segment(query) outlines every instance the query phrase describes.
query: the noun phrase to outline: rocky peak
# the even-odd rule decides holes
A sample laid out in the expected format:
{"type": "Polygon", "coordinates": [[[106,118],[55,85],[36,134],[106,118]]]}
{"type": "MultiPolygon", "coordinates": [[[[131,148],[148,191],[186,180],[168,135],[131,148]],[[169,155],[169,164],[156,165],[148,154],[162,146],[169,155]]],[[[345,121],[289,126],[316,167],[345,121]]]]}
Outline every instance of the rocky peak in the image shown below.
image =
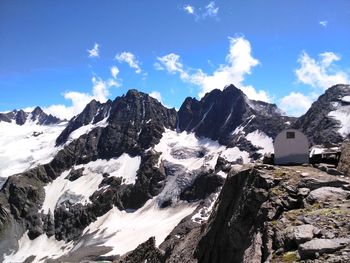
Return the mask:
{"type": "Polygon", "coordinates": [[[139,126],[143,124],[152,122],[157,124],[162,125],[167,128],[173,128],[176,121],[176,113],[175,109],[169,109],[165,107],[158,101],[147,94],[140,92],[136,90],[132,89],[127,92],[124,96],[116,98],[113,102],[111,114],[108,121],[110,124],[125,123],[131,123],[136,126],[139,126]]]}
{"type": "Polygon", "coordinates": [[[193,131],[199,136],[208,137],[215,140],[227,135],[227,133],[234,130],[243,120],[243,116],[247,110],[246,97],[242,91],[232,85],[229,85],[222,91],[216,89],[207,94],[199,101],[194,98],[187,98],[181,107],[178,113],[179,123],[178,127],[180,130],[193,131]]]}
{"type": "Polygon", "coordinates": [[[63,121],[60,119],[51,115],[46,114],[40,107],[36,107],[32,112],[26,112],[22,110],[14,110],[10,112],[6,113],[0,113],[0,121],[9,122],[9,123],[13,121],[18,125],[23,125],[28,121],[29,121],[33,122],[39,125],[49,125],[59,123],[63,121]]]}
{"type": "Polygon", "coordinates": [[[207,94],[199,101],[194,98],[187,98],[181,107],[178,113],[179,124],[178,125],[179,130],[194,131],[196,135],[210,138],[216,140],[223,144],[229,145],[237,144],[237,139],[243,135],[234,132],[237,127],[242,127],[241,132],[253,132],[258,130],[273,138],[282,130],[286,128],[293,119],[288,117],[282,116],[281,112],[275,104],[271,104],[259,101],[249,100],[244,93],[233,85],[227,85],[223,91],[218,90],[214,90],[207,94]]]}
{"type": "Polygon", "coordinates": [[[31,121],[35,122],[40,125],[48,125],[55,124],[60,122],[62,121],[58,118],[50,114],[49,115],[44,112],[41,108],[37,106],[28,116],[28,118],[29,116],[31,121]]]}
{"type": "Polygon", "coordinates": [[[348,134],[346,126],[347,121],[346,116],[350,114],[350,85],[339,84],[331,87],[313,103],[309,110],[294,123],[293,127],[302,130],[309,138],[313,144],[337,144],[343,141],[348,134]],[[340,132],[342,127],[346,128],[343,134],[340,132]]]}
{"type": "Polygon", "coordinates": [[[74,131],[86,125],[91,124],[95,124],[101,121],[109,116],[110,111],[112,102],[109,99],[106,103],[101,103],[95,100],[93,100],[87,104],[82,112],[70,120],[67,126],[58,137],[56,140],[56,145],[60,145],[66,142],[70,134],[74,131]]]}

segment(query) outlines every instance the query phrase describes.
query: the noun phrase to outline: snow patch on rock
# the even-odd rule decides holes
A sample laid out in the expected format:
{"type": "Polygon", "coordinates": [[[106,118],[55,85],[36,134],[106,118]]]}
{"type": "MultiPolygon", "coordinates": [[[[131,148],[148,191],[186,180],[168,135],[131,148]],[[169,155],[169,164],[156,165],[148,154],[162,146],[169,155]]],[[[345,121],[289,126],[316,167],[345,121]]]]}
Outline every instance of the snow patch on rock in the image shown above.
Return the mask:
{"type": "Polygon", "coordinates": [[[83,174],[84,175],[73,181],[66,179],[67,176],[71,170],[68,170],[64,172],[57,178],[44,187],[45,191],[45,199],[42,208],[43,212],[47,214],[50,209],[52,213],[56,206],[67,200],[71,200],[72,202],[89,203],[89,198],[93,193],[99,189],[99,186],[103,179],[103,174],[107,172],[110,176],[121,177],[123,178],[123,184],[134,184],[136,180],[138,170],[141,163],[141,156],[131,157],[126,154],[122,154],[119,158],[113,158],[109,160],[104,160],[100,159],[83,165],[78,165],[74,166],[74,169],[84,168],[83,174]]]}
{"type": "Polygon", "coordinates": [[[264,132],[258,130],[254,130],[256,131],[250,133],[246,135],[246,139],[251,142],[254,146],[261,148],[261,149],[258,150],[258,153],[262,154],[269,153],[273,153],[274,151],[273,143],[273,139],[265,134],[264,132]]]}

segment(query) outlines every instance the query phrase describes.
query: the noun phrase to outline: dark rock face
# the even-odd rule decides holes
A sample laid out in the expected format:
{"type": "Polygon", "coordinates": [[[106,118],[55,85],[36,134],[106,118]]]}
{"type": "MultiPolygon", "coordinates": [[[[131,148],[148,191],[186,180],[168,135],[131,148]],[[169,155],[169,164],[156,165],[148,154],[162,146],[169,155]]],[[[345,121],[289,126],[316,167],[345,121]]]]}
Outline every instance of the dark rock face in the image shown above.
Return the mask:
{"type": "Polygon", "coordinates": [[[224,183],[225,179],[220,176],[216,174],[200,173],[202,174],[198,175],[192,185],[184,190],[180,195],[180,199],[190,201],[196,201],[204,199],[210,195],[212,193],[216,192],[220,186],[221,187],[224,183]]]}
{"type": "Polygon", "coordinates": [[[327,90],[324,94],[319,97],[317,101],[312,104],[311,108],[292,125],[293,128],[298,129],[304,132],[308,137],[312,144],[336,144],[341,143],[344,139],[337,131],[340,126],[339,122],[327,115],[338,107],[350,104],[341,100],[342,97],[346,96],[350,96],[350,85],[335,85],[327,90]],[[338,106],[333,105],[338,103],[338,106]]]}
{"type": "Polygon", "coordinates": [[[25,112],[22,110],[17,111],[17,110],[12,111],[8,113],[0,113],[0,121],[9,122],[9,123],[14,120],[18,125],[22,125],[26,123],[27,121],[31,121],[35,122],[40,125],[47,125],[56,124],[62,122],[60,119],[51,115],[47,115],[40,107],[36,107],[32,112],[25,112]]]}
{"type": "Polygon", "coordinates": [[[226,182],[220,194],[220,203],[217,209],[216,216],[209,219],[209,223],[208,230],[199,243],[196,256],[200,262],[244,262],[244,252],[250,247],[254,235],[263,229],[263,223],[266,216],[261,210],[262,205],[268,198],[268,184],[263,178],[259,176],[256,170],[250,171],[248,170],[230,178],[226,182]]]}
{"type": "Polygon", "coordinates": [[[109,100],[105,103],[101,103],[93,99],[89,104],[87,104],[83,111],[78,115],[72,118],[69,122],[67,126],[58,137],[56,140],[56,145],[60,145],[66,142],[69,135],[74,131],[85,125],[90,124],[95,124],[101,121],[108,116],[111,108],[111,101],[109,100]]]}
{"type": "Polygon", "coordinates": [[[155,239],[156,238],[152,237],[145,242],[139,245],[136,249],[122,257],[122,258],[116,260],[113,262],[120,263],[138,263],[142,262],[155,263],[160,263],[165,262],[163,258],[164,256],[161,250],[158,249],[155,244],[155,239]]]}
{"type": "MultiPolygon", "coordinates": [[[[199,101],[194,98],[186,98],[178,113],[178,129],[195,132],[197,136],[206,137],[216,140],[225,145],[232,145],[236,146],[241,144],[242,148],[247,149],[247,145],[242,145],[245,143],[238,140],[241,134],[233,134],[236,128],[241,126],[243,131],[247,133],[259,130],[273,138],[282,130],[289,126],[288,122],[293,122],[294,119],[282,115],[276,105],[258,101],[249,100],[242,91],[232,85],[228,85],[223,91],[215,90],[207,94],[199,101]]],[[[250,145],[251,148],[255,148],[250,145]]]]}
{"type": "Polygon", "coordinates": [[[345,174],[345,175],[350,176],[350,142],[345,142],[347,143],[344,143],[341,149],[341,155],[337,169],[345,174]]]}

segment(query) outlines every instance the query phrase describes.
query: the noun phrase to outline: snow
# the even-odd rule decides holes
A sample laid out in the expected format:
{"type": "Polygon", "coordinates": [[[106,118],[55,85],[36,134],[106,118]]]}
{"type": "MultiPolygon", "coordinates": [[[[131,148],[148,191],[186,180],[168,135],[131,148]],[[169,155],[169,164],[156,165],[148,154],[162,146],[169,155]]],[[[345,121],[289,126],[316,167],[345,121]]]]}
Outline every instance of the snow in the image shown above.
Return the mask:
{"type": "Polygon", "coordinates": [[[55,140],[65,127],[67,123],[63,123],[55,125],[50,125],[46,126],[42,125],[36,125],[33,123],[26,123],[21,126],[14,123],[0,122],[0,177],[7,177],[13,174],[20,173],[39,164],[49,163],[60,148],[55,147],[55,140]],[[38,136],[33,136],[35,132],[38,136]]]}
{"type": "Polygon", "coordinates": [[[211,110],[214,104],[215,103],[212,103],[209,109],[203,114],[202,118],[198,124],[191,130],[194,131],[203,123],[203,122],[207,116],[208,114],[211,110]]]}
{"type": "Polygon", "coordinates": [[[209,198],[210,202],[209,205],[205,206],[202,207],[197,213],[193,215],[191,219],[193,222],[202,223],[208,220],[211,213],[213,209],[215,202],[217,199],[219,195],[219,192],[214,194],[209,198]]]}
{"type": "Polygon", "coordinates": [[[231,134],[233,135],[237,134],[241,134],[241,133],[245,134],[244,129],[255,117],[255,115],[252,115],[248,117],[245,124],[243,123],[236,128],[231,134]]]}
{"type": "Polygon", "coordinates": [[[89,201],[89,197],[97,190],[100,183],[102,182],[103,178],[101,174],[95,174],[91,172],[86,173],[84,169],[84,175],[72,182],[64,178],[69,174],[70,170],[64,172],[57,178],[46,186],[44,187],[45,191],[45,199],[43,204],[42,209],[44,213],[48,213],[49,209],[52,213],[55,209],[56,205],[68,199],[72,200],[72,196],[74,196],[74,202],[86,203],[89,201]]]}
{"type": "Polygon", "coordinates": [[[92,122],[86,125],[82,126],[76,130],[75,130],[72,132],[70,134],[66,143],[67,144],[68,144],[72,141],[79,138],[81,136],[88,133],[95,128],[100,127],[106,127],[108,124],[107,119],[108,121],[109,114],[109,112],[106,117],[98,123],[94,124],[92,122]]]}
{"type": "Polygon", "coordinates": [[[43,212],[47,214],[50,209],[52,213],[56,206],[66,200],[70,200],[74,202],[89,203],[89,198],[93,193],[99,189],[99,186],[103,179],[103,174],[108,173],[112,176],[123,178],[123,184],[135,184],[137,172],[141,163],[141,156],[131,157],[126,154],[122,154],[119,158],[113,158],[109,160],[105,160],[99,159],[95,161],[87,163],[88,164],[74,166],[74,169],[79,169],[84,167],[83,176],[73,181],[65,179],[71,170],[68,170],[64,172],[57,178],[44,187],[45,191],[45,199],[42,208],[43,212]]]}
{"type": "Polygon", "coordinates": [[[219,171],[217,174],[222,177],[225,178],[227,177],[227,173],[223,172],[224,171],[219,171]]]}
{"type": "Polygon", "coordinates": [[[343,102],[347,102],[350,103],[350,96],[344,96],[342,99],[343,102]]]}
{"type": "Polygon", "coordinates": [[[273,139],[265,134],[264,132],[258,130],[254,130],[256,131],[250,133],[246,135],[246,139],[251,142],[254,146],[262,148],[263,149],[259,149],[257,152],[261,154],[269,153],[273,153],[274,151],[273,143],[273,139]]]}
{"type": "Polygon", "coordinates": [[[192,133],[183,132],[179,133],[178,132],[166,129],[159,143],[153,149],[160,154],[158,166],[162,163],[167,169],[167,174],[165,186],[161,193],[156,197],[157,201],[160,206],[166,202],[171,202],[171,206],[179,202],[179,195],[185,188],[191,185],[199,174],[204,170],[214,170],[218,159],[220,156],[230,162],[233,162],[240,158],[245,163],[249,162],[249,153],[244,151],[240,151],[237,147],[231,148],[221,145],[216,141],[205,138],[198,138],[192,133]]]}
{"type": "Polygon", "coordinates": [[[220,155],[229,162],[233,162],[237,160],[237,156],[238,156],[242,157],[243,163],[248,163],[250,162],[249,153],[245,151],[241,151],[238,147],[234,147],[232,148],[228,148],[220,155]]]}
{"type": "Polygon", "coordinates": [[[155,151],[161,153],[159,162],[164,161],[170,162],[170,163],[184,166],[189,171],[197,170],[203,167],[209,169],[214,169],[218,158],[220,155],[229,161],[233,161],[241,157],[242,157],[245,162],[248,162],[249,153],[240,150],[236,147],[232,148],[226,148],[226,146],[221,145],[216,141],[205,138],[197,138],[194,133],[188,133],[185,131],[180,133],[172,130],[166,129],[159,143],[154,148],[155,151]]]}
{"type": "Polygon", "coordinates": [[[4,263],[23,262],[31,255],[35,255],[35,259],[30,262],[44,262],[48,257],[51,259],[55,259],[67,253],[72,247],[72,242],[67,244],[63,241],[57,241],[54,236],[49,238],[45,235],[41,235],[34,240],[30,240],[26,231],[23,235],[19,241],[19,246],[17,252],[13,251],[10,255],[4,255],[4,263]]]}
{"type": "MultiPolygon", "coordinates": [[[[329,112],[328,116],[329,116],[340,122],[341,127],[338,130],[338,131],[342,136],[346,137],[350,132],[350,105],[345,105],[347,106],[341,106],[337,109],[333,111],[329,112]]],[[[342,98],[344,99],[344,98],[348,99],[350,96],[346,96],[342,98]]]]}
{"type": "Polygon", "coordinates": [[[190,214],[194,211],[196,204],[188,204],[186,201],[174,207],[164,208],[162,209],[158,207],[155,199],[150,199],[144,206],[133,213],[129,213],[119,210],[115,207],[91,224],[83,231],[84,235],[88,236],[89,233],[94,233],[94,237],[88,241],[88,245],[99,244],[102,240],[104,246],[110,246],[114,249],[106,255],[110,255],[123,254],[134,249],[140,244],[144,242],[153,236],[155,237],[157,246],[159,246],[173,229],[182,219],[190,214]]]}

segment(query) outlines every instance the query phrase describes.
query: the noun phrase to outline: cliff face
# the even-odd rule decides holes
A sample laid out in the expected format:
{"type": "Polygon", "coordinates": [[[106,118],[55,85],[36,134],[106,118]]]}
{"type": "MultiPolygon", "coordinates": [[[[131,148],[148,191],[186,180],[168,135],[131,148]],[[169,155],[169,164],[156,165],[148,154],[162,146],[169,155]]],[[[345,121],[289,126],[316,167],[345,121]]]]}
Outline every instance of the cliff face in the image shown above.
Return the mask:
{"type": "MultiPolygon", "coordinates": [[[[311,167],[280,167],[259,165],[238,171],[231,171],[220,193],[207,222],[200,224],[193,223],[190,215],[181,222],[158,248],[151,246],[147,250],[163,254],[158,262],[185,262],[189,263],[226,262],[292,262],[302,260],[309,262],[347,262],[350,258],[350,231],[347,217],[350,212],[349,203],[350,191],[350,180],[329,175],[311,167]]],[[[129,261],[122,260],[117,262],[135,262],[129,256],[129,261]]]]}
{"type": "Polygon", "coordinates": [[[350,211],[349,205],[350,187],[348,179],[341,179],[327,174],[310,167],[301,167],[279,168],[272,166],[262,166],[242,171],[227,178],[207,225],[198,244],[195,256],[199,262],[263,262],[267,260],[271,262],[289,262],[290,258],[306,260],[336,260],[334,262],[345,262],[350,259],[349,249],[350,243],[350,232],[346,218],[350,211]]]}
{"type": "Polygon", "coordinates": [[[345,175],[350,176],[350,142],[346,142],[348,143],[344,143],[341,149],[341,155],[339,163],[337,169],[345,174],[345,175]]]}

